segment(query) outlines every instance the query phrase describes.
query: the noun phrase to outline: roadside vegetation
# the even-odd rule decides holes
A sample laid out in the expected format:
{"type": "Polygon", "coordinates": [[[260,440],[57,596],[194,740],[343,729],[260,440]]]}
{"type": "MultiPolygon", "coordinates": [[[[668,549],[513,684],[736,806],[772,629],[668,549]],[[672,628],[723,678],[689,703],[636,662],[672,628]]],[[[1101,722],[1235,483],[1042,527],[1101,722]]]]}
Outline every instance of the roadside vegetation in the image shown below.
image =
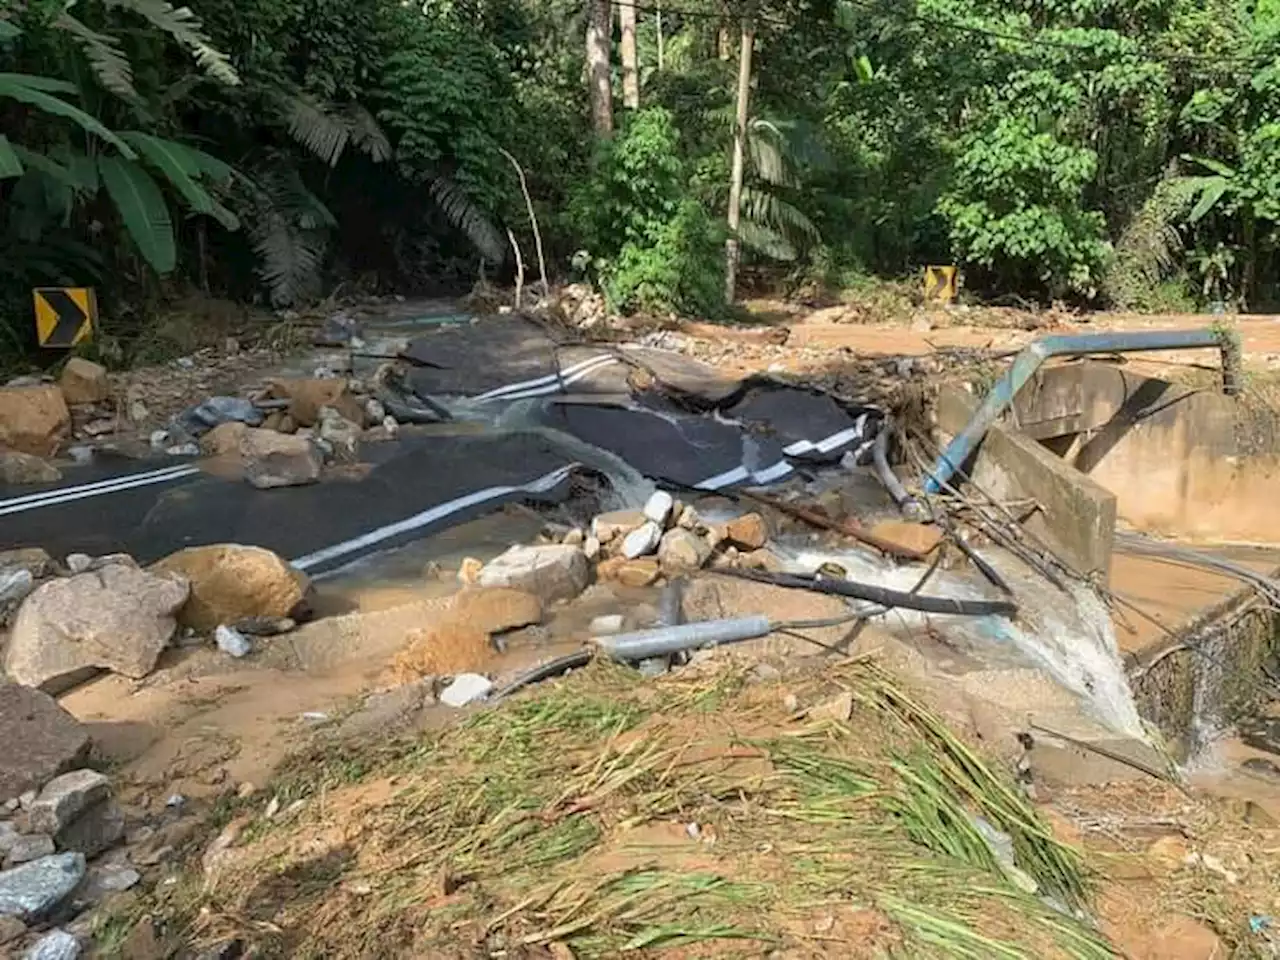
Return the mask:
{"type": "Polygon", "coordinates": [[[95,284],[111,329],[121,337],[146,324],[158,299],[193,293],[282,309],[329,294],[450,292],[514,279],[517,246],[530,283],[539,278],[539,248],[551,279],[595,282],[614,308],[718,316],[748,283],[825,294],[915,274],[924,264],[960,264],[968,290],[999,303],[1046,301],[1147,310],[1263,308],[1277,300],[1276,222],[1280,212],[1280,12],[1274,0],[1017,2],[823,0],[814,4],[578,0],[338,3],[333,0],[203,0],[183,8],[162,0],[32,0],[0,7],[0,350],[11,358],[30,347],[30,287],[51,284],[95,284]]]}

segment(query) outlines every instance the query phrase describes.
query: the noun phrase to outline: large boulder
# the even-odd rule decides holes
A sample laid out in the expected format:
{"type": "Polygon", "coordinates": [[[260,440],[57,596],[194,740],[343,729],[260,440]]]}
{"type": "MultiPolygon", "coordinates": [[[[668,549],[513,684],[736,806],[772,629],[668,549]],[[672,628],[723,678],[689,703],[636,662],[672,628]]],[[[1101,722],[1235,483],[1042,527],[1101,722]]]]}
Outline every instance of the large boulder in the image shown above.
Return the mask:
{"type": "Polygon", "coordinates": [[[199,439],[199,446],[202,456],[213,457],[239,454],[246,433],[250,428],[242,421],[232,421],[216,425],[199,439]]]}
{"type": "Polygon", "coordinates": [[[191,593],[184,577],[151,573],[123,564],[110,564],[97,570],[43,584],[26,599],[15,617],[4,662],[5,670],[15,681],[51,692],[61,691],[104,668],[137,680],[148,675],[176,630],[176,615],[191,593]]]}
{"type": "Polygon", "coordinates": [[[258,489],[263,489],[310,484],[319,480],[323,464],[323,456],[318,447],[307,437],[283,433],[261,428],[246,430],[241,442],[240,450],[244,465],[245,479],[258,489]]]}
{"type": "Polygon", "coordinates": [[[90,738],[85,728],[50,696],[38,690],[12,683],[0,683],[0,772],[0,804],[36,788],[52,778],[83,763],[90,749],[90,738]]]}
{"type": "Polygon", "coordinates": [[[531,594],[546,604],[574,598],[585,589],[590,575],[589,563],[580,547],[564,544],[535,546],[514,546],[481,569],[478,580],[480,587],[505,587],[531,594]]]}
{"type": "Polygon", "coordinates": [[[59,386],[67,404],[74,405],[98,403],[109,399],[111,393],[106,368],[99,364],[80,357],[72,357],[65,363],[59,382],[59,386]]]}
{"type": "Polygon", "coordinates": [[[70,431],[70,414],[62,393],[56,385],[48,384],[17,387],[0,388],[0,446],[41,457],[52,456],[70,431]]]}
{"type": "Polygon", "coordinates": [[[264,548],[234,544],[222,544],[184,549],[159,561],[150,568],[153,573],[182,576],[190,583],[190,596],[178,615],[181,623],[203,632],[210,632],[220,625],[230,625],[247,617],[286,618],[305,598],[310,586],[307,576],[274,553],[264,548]]]}

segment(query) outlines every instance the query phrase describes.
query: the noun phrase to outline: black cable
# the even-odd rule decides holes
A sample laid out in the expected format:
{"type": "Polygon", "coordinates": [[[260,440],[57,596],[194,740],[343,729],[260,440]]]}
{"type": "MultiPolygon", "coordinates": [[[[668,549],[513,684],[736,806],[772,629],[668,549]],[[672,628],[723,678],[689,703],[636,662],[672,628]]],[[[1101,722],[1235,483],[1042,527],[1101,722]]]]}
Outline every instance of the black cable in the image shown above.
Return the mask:
{"type": "Polygon", "coordinates": [[[759,571],[726,568],[712,572],[723,575],[791,589],[801,589],[851,598],[891,608],[904,608],[929,613],[965,616],[980,616],[995,615],[1014,616],[1017,612],[1017,604],[1007,600],[976,600],[918,595],[853,581],[821,578],[791,574],[776,574],[759,571]]]}
{"type": "Polygon", "coordinates": [[[491,698],[495,702],[505,698],[525,687],[588,665],[594,657],[594,650],[584,649],[557,658],[540,665],[516,678],[491,698]]]}

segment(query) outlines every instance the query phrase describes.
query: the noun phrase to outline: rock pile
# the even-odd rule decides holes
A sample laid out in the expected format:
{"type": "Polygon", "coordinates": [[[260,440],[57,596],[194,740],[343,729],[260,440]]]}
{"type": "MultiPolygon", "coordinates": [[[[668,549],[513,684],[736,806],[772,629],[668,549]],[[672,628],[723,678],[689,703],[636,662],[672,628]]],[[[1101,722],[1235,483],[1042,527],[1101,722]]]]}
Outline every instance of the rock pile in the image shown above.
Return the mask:
{"type": "Polygon", "coordinates": [[[84,766],[90,740],[81,725],[46,694],[10,683],[0,688],[0,780],[0,956],[78,957],[90,924],[76,919],[108,898],[137,884],[141,878],[121,847],[127,822],[106,775],[84,766]]]}
{"type": "MultiPolygon", "coordinates": [[[[56,694],[105,670],[138,680],[148,675],[180,631],[216,637],[220,628],[254,636],[268,636],[292,630],[296,619],[307,615],[310,586],[308,578],[274,553],[257,547],[225,544],[182,550],[144,570],[128,555],[118,554],[95,558],[72,553],[59,565],[44,550],[30,549],[0,552],[0,626],[11,626],[2,659],[4,674],[18,683],[56,694]]],[[[236,646],[244,656],[247,636],[236,646]]]]}

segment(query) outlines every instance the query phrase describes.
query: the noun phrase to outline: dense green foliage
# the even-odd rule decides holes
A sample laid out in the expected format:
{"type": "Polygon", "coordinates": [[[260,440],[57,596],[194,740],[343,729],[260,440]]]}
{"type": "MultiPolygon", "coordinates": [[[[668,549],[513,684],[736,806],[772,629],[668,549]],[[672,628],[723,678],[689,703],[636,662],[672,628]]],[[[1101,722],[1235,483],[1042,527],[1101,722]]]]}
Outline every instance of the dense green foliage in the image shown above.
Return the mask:
{"type": "Polygon", "coordinates": [[[621,109],[614,138],[592,135],[582,42],[587,10],[578,0],[367,0],[194,0],[191,11],[160,0],[34,0],[0,5],[0,300],[5,316],[25,316],[32,284],[93,282],[122,315],[160,294],[194,288],[283,307],[341,287],[426,292],[469,286],[479,272],[508,279],[513,239],[531,264],[532,230],[508,150],[525,171],[553,274],[585,270],[618,308],[716,313],[721,299],[740,17],[753,12],[757,31],[739,235],[749,268],[773,278],[845,283],[869,275],[904,276],[931,262],[958,262],[976,292],[1146,309],[1204,306],[1215,300],[1260,309],[1277,300],[1280,205],[1280,4],[1273,0],[830,0],[732,5],[695,0],[665,13],[659,38],[655,4],[639,3],[641,111],[621,109]]]}

